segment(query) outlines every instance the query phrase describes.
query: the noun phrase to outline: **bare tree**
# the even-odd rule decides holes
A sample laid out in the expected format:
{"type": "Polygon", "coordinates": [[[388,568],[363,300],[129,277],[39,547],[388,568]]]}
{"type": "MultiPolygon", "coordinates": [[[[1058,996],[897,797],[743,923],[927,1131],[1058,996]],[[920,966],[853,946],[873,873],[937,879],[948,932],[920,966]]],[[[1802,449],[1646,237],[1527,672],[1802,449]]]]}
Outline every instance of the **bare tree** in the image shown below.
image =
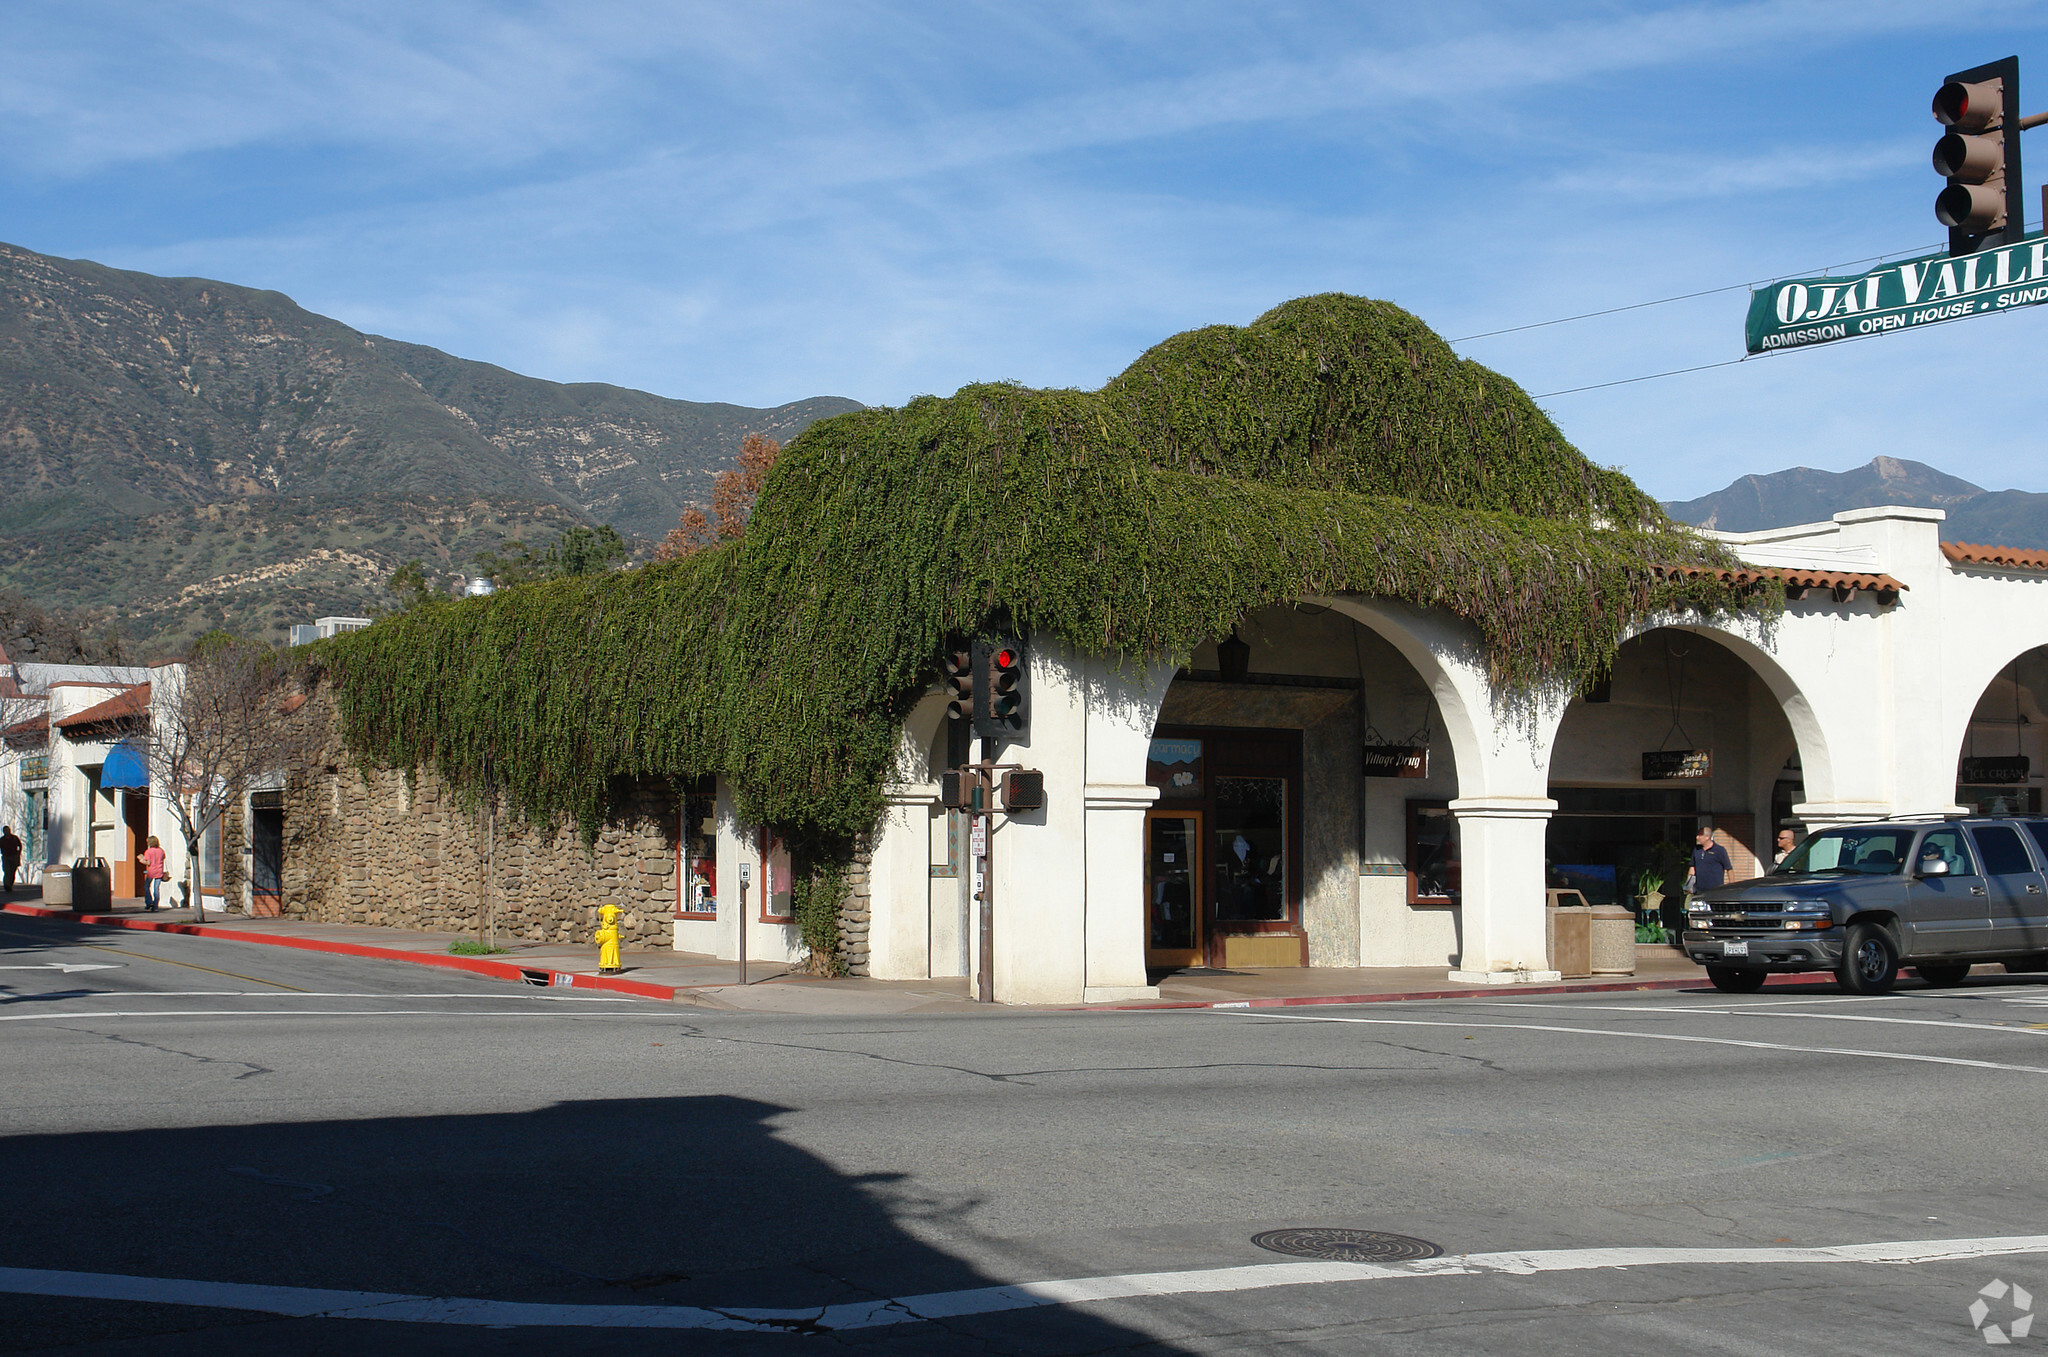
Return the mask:
{"type": "Polygon", "coordinates": [[[196,921],[204,918],[200,881],[200,844],[207,830],[219,828],[227,811],[261,783],[303,771],[321,751],[325,734],[306,707],[305,693],[297,688],[295,667],[282,651],[219,634],[201,639],[185,664],[159,667],[153,680],[151,732],[147,753],[152,781],[164,786],[187,847],[189,901],[196,921]]]}

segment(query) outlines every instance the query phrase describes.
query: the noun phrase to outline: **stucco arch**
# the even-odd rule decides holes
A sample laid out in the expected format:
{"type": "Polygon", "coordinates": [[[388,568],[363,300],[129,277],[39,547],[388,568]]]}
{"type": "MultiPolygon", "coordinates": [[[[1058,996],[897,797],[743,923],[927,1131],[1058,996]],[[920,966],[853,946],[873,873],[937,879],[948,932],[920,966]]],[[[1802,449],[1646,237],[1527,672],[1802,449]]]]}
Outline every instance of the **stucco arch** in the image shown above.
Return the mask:
{"type": "Polygon", "coordinates": [[[1940,766],[1948,771],[1949,783],[1944,800],[1954,795],[1953,783],[1976,711],[1995,684],[2021,660],[2034,651],[2048,648],[2048,619],[2022,614],[2010,618],[2010,626],[2002,626],[1994,644],[1987,645],[1983,636],[1975,634],[1969,647],[1958,645],[1948,648],[1958,671],[1946,687],[1951,699],[1943,704],[1936,746],[1946,754],[1940,766]]]}
{"type": "Polygon", "coordinates": [[[1790,726],[1800,757],[1807,799],[1818,802],[1833,802],[1837,795],[1836,774],[1829,738],[1814,703],[1807,691],[1766,647],[1761,629],[1753,636],[1725,626],[1673,620],[1645,627],[1631,634],[1630,640],[1654,630],[1667,629],[1700,635],[1718,643],[1741,659],[1762,681],[1790,726]]]}

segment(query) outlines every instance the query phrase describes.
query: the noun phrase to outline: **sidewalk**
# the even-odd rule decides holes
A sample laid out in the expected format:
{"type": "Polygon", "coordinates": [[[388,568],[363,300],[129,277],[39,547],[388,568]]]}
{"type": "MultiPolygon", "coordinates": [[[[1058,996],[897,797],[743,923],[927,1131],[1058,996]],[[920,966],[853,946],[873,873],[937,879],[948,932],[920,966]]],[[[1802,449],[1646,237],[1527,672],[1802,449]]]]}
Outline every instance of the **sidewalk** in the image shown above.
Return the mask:
{"type": "MultiPolygon", "coordinates": [[[[594,946],[502,940],[505,952],[489,956],[452,956],[448,945],[474,935],[212,914],[204,925],[194,925],[185,910],[145,913],[139,900],[115,900],[112,912],[80,916],[65,908],[48,908],[18,890],[0,909],[14,916],[67,920],[88,925],[193,935],[440,967],[512,982],[612,992],[724,1010],[847,1015],[976,1010],[965,978],[895,981],[807,976],[775,962],[749,962],[745,988],[738,984],[738,964],[684,951],[627,951],[621,976],[598,975],[594,946]]],[[[1159,999],[1089,1007],[1131,1009],[1294,1006],[1468,997],[1703,988],[1708,984],[1701,968],[1667,946],[1644,945],[1637,948],[1636,976],[1602,977],[1538,986],[1474,986],[1448,983],[1445,968],[1285,968],[1231,971],[1198,969],[1165,974],[1159,999]]],[[[1772,985],[1832,983],[1831,976],[1781,976],[1772,985]]]]}

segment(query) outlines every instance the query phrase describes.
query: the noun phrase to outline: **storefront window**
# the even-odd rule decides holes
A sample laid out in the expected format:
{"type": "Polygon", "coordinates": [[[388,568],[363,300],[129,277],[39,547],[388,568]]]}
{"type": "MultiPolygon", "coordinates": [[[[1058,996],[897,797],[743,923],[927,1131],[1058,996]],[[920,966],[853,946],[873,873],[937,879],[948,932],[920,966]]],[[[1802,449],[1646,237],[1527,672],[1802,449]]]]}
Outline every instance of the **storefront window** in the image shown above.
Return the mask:
{"type": "Polygon", "coordinates": [[[1459,848],[1455,818],[1444,800],[1410,800],[1407,804],[1407,854],[1410,904],[1440,904],[1457,902],[1461,886],[1459,848]]]}
{"type": "Polygon", "coordinates": [[[793,881],[791,857],[786,844],[779,836],[766,836],[763,856],[762,921],[788,922],[793,916],[793,881]]]}
{"type": "Polygon", "coordinates": [[[220,824],[216,821],[203,832],[200,843],[200,885],[202,890],[218,893],[221,889],[222,866],[220,824]]]}
{"type": "Polygon", "coordinates": [[[1287,917],[1286,780],[1282,778],[1218,777],[1214,779],[1212,858],[1217,891],[1215,917],[1220,921],[1285,921],[1287,917]]]}

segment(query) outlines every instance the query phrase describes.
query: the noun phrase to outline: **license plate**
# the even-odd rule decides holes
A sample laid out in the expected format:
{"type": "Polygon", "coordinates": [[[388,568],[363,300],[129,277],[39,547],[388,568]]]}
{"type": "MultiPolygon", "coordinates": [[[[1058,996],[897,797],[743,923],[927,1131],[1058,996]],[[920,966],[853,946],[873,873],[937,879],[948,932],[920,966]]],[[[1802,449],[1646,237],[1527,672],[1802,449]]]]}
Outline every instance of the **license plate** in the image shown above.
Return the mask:
{"type": "Polygon", "coordinates": [[[1749,955],[1749,942],[1745,941],[1728,941],[1724,943],[1724,956],[1732,957],[1737,956],[1745,957],[1749,955]]]}

